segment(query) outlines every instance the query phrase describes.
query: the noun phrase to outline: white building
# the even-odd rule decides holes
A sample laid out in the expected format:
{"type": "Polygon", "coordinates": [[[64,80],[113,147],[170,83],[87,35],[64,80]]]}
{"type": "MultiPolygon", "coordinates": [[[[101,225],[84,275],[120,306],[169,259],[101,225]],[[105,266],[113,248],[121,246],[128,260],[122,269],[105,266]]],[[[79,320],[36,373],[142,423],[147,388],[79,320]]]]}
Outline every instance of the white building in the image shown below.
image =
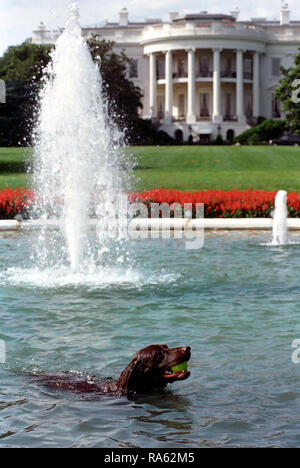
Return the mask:
{"type": "MultiPolygon", "coordinates": [[[[254,18],[249,21],[239,21],[239,10],[231,12],[230,15],[203,13],[183,15],[173,12],[169,14],[169,20],[164,22],[159,19],[147,19],[141,23],[130,22],[126,8],[119,13],[119,22],[87,27],[83,27],[83,33],[85,37],[95,34],[114,42],[116,52],[123,50],[133,60],[129,75],[136,85],[140,87],[144,96],[142,117],[153,119],[164,130],[174,137],[187,139],[190,134],[204,142],[214,139],[220,132],[225,139],[230,139],[244,131],[256,122],[257,117],[280,118],[280,105],[274,98],[274,92],[278,85],[281,66],[288,67],[293,65],[295,57],[299,52],[300,40],[300,21],[291,21],[288,5],[284,4],[280,13],[280,21],[269,21],[265,18],[254,18]]],[[[55,42],[60,31],[48,31],[42,22],[39,28],[33,35],[33,43],[43,44],[55,42]]]]}

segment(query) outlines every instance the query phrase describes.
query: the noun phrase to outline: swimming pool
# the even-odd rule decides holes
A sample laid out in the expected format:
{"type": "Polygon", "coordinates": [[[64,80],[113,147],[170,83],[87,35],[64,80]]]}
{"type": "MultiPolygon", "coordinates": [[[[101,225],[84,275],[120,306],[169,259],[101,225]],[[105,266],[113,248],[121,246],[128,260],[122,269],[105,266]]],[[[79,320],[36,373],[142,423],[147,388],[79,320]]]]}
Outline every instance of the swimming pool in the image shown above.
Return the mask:
{"type": "Polygon", "coordinates": [[[31,247],[36,241],[36,234],[7,234],[0,237],[0,339],[6,342],[7,363],[0,366],[0,447],[153,447],[172,448],[261,446],[266,447],[300,447],[300,367],[292,363],[292,341],[300,338],[299,303],[299,248],[297,244],[276,248],[265,245],[270,239],[270,233],[225,233],[221,234],[207,234],[204,249],[187,251],[183,241],[173,239],[133,241],[135,260],[132,270],[97,271],[88,275],[70,275],[66,272],[42,271],[32,268],[31,247]],[[105,396],[91,399],[38,387],[26,374],[30,372],[47,372],[70,371],[91,373],[101,377],[117,377],[137,350],[151,343],[165,343],[171,346],[188,345],[192,346],[191,375],[189,380],[175,384],[165,391],[132,399],[105,396]]]}

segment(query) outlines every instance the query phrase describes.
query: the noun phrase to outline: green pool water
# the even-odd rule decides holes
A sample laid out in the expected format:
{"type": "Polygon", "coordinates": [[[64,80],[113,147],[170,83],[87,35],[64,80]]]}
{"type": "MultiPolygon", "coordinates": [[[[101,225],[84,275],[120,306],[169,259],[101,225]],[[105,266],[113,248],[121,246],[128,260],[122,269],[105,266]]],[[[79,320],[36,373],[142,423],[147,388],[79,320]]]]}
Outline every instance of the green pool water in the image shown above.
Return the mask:
{"type": "Polygon", "coordinates": [[[299,300],[299,236],[293,236],[295,244],[278,248],[267,246],[271,234],[225,233],[207,235],[203,250],[188,251],[181,240],[137,240],[133,245],[135,260],[132,270],[105,269],[74,276],[67,271],[40,271],[32,266],[31,247],[36,241],[35,235],[5,235],[0,238],[0,339],[6,342],[6,364],[0,364],[0,447],[230,447],[249,446],[300,447],[300,366],[291,361],[293,339],[300,339],[299,300]],[[164,391],[129,399],[125,397],[101,396],[94,398],[51,390],[39,386],[27,375],[31,372],[53,373],[67,371],[97,374],[98,378],[117,377],[137,350],[151,343],[163,343],[170,346],[191,345],[190,380],[175,384],[164,391]]]}

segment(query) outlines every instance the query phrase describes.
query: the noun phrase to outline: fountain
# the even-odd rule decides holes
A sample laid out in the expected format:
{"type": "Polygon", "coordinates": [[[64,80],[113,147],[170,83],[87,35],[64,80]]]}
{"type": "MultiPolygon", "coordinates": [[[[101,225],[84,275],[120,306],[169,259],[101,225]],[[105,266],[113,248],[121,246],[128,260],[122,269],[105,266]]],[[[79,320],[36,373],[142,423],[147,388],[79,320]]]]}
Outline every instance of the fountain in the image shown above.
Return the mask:
{"type": "MultiPolygon", "coordinates": [[[[299,302],[299,246],[289,241],[289,248],[262,248],[255,233],[249,237],[248,228],[270,229],[271,219],[208,219],[204,222],[214,230],[207,237],[206,247],[200,251],[188,249],[176,236],[163,242],[157,238],[127,241],[123,231],[127,226],[126,196],[120,207],[116,203],[128,186],[120,134],[108,117],[100,75],[81,36],[77,9],[72,5],[71,17],[53,53],[53,63],[46,69],[36,134],[34,180],[37,193],[32,220],[23,222],[8,220],[17,232],[0,235],[0,339],[1,413],[0,446],[13,448],[22,447],[105,447],[112,451],[119,447],[177,447],[184,450],[201,445],[249,447],[259,445],[290,447],[298,443],[299,419],[296,402],[299,397],[299,373],[289,357],[296,337],[299,302]],[[108,395],[79,395],[37,385],[31,374],[57,375],[68,371],[91,382],[91,375],[100,380],[117,377],[136,351],[152,343],[165,343],[171,347],[186,343],[193,348],[192,379],[178,390],[136,396],[128,401],[108,395]],[[214,229],[231,229],[218,235],[214,229]]],[[[273,230],[273,245],[287,244],[287,193],[282,191],[277,194],[273,230]]],[[[269,242],[270,233],[261,232],[258,238],[269,242]]],[[[191,221],[189,212],[183,222],[189,225],[191,221]]],[[[289,228],[298,220],[289,219],[289,228]]]]}
{"type": "Polygon", "coordinates": [[[40,266],[45,267],[70,264],[72,272],[87,271],[99,263],[103,265],[106,258],[111,263],[124,263],[124,258],[130,259],[123,236],[126,225],[126,203],[117,203],[124,196],[126,173],[124,160],[125,156],[122,150],[122,134],[108,116],[99,69],[94,63],[85,41],[82,37],[77,4],[72,3],[70,7],[71,13],[63,33],[58,40],[49,66],[44,71],[44,85],[40,93],[40,106],[38,122],[34,137],[35,141],[34,185],[39,196],[33,206],[33,216],[46,220],[51,219],[57,221],[62,235],[62,242],[57,242],[57,235],[50,236],[46,228],[41,231],[37,248],[33,257],[39,261],[40,266]],[[109,232],[114,231],[118,220],[117,244],[112,248],[109,232]],[[95,218],[96,234],[91,235],[90,231],[91,217],[95,218]]]}
{"type": "Polygon", "coordinates": [[[277,193],[275,201],[275,210],[273,218],[273,236],[272,245],[278,246],[281,245],[286,245],[288,242],[288,233],[287,220],[288,216],[287,205],[287,192],[282,190],[277,193]]]}

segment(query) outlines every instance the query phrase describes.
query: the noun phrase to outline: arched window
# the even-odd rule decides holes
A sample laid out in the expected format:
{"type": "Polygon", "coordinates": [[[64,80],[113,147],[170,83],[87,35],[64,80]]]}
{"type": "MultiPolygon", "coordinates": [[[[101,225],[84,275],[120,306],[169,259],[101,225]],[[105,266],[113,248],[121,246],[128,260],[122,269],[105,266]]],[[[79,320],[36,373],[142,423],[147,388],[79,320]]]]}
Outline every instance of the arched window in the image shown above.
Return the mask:
{"type": "Polygon", "coordinates": [[[232,144],[235,136],[235,131],[233,129],[229,129],[227,132],[226,138],[228,143],[231,144],[232,144]]]}
{"type": "Polygon", "coordinates": [[[177,144],[183,144],[183,131],[179,129],[175,131],[175,139],[177,144]]]}

